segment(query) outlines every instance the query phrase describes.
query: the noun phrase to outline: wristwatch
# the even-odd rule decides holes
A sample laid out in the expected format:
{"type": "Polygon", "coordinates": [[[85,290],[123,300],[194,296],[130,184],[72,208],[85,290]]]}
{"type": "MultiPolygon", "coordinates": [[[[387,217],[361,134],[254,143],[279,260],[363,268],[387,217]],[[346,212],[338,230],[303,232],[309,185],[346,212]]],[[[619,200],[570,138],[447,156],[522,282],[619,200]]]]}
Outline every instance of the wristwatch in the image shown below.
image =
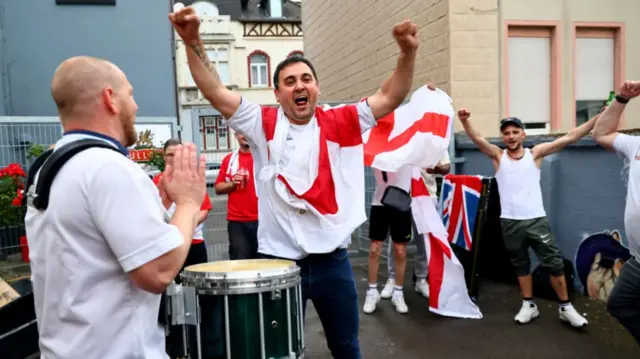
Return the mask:
{"type": "Polygon", "coordinates": [[[620,95],[616,95],[615,98],[616,101],[622,104],[627,104],[629,101],[630,100],[623,97],[620,95]]]}

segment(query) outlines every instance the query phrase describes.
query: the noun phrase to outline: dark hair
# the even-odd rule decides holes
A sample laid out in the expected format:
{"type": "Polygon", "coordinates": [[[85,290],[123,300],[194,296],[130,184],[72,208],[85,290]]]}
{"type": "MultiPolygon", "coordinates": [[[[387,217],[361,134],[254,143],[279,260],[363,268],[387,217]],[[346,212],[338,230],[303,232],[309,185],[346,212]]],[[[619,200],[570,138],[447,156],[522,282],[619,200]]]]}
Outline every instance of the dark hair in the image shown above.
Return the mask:
{"type": "Polygon", "coordinates": [[[273,81],[275,89],[279,89],[279,77],[281,70],[290,65],[301,62],[307,65],[311,70],[315,80],[318,81],[317,75],[314,67],[309,60],[298,54],[287,57],[287,58],[278,64],[275,70],[274,75],[273,81]]]}
{"type": "Polygon", "coordinates": [[[166,153],[168,147],[174,146],[182,144],[180,140],[176,139],[170,139],[165,142],[163,150],[163,153],[166,153]]]}

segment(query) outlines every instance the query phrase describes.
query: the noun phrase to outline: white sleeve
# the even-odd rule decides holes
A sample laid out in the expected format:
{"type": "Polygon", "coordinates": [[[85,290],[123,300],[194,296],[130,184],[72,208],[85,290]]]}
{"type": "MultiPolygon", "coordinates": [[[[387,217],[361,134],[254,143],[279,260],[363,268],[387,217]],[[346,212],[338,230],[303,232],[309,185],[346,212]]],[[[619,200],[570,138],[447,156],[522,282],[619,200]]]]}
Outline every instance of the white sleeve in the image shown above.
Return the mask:
{"type": "Polygon", "coordinates": [[[632,136],[624,134],[618,133],[614,140],[613,147],[616,152],[622,157],[629,159],[631,159],[635,157],[640,147],[640,137],[636,136],[632,136]]]}
{"type": "Polygon", "coordinates": [[[264,135],[262,123],[262,110],[260,105],[251,102],[242,96],[240,105],[231,118],[225,119],[225,123],[233,130],[245,136],[249,143],[258,144],[261,138],[264,138],[264,135]]]}
{"type": "Polygon", "coordinates": [[[443,165],[451,164],[449,155],[448,151],[449,150],[445,151],[443,157],[439,160],[438,165],[442,166],[443,165]]]}
{"type": "Polygon", "coordinates": [[[358,102],[356,105],[361,131],[363,133],[375,126],[377,122],[366,100],[358,102]]]}
{"type": "Polygon", "coordinates": [[[164,208],[155,185],[135,163],[130,163],[124,158],[108,161],[98,170],[89,186],[89,209],[99,230],[105,238],[125,272],[131,271],[165,254],[183,244],[183,238],[177,227],[165,222],[164,208]]]}

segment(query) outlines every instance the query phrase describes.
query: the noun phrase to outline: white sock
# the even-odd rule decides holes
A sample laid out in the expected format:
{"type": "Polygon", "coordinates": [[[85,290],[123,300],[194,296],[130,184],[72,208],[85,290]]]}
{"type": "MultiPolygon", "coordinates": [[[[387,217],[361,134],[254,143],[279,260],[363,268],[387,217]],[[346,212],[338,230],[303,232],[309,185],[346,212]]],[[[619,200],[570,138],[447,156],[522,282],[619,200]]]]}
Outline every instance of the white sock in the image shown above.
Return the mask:
{"type": "Polygon", "coordinates": [[[371,284],[370,282],[368,290],[370,291],[375,290],[377,290],[377,283],[371,284]]]}

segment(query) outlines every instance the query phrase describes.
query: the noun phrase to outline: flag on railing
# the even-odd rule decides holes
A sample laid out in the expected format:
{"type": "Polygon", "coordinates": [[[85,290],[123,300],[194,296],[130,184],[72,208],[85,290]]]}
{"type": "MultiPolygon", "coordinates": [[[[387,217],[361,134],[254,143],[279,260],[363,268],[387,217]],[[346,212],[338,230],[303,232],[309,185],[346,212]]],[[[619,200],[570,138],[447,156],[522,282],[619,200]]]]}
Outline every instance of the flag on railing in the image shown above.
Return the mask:
{"type": "Polygon", "coordinates": [[[482,178],[479,176],[465,175],[446,175],[443,179],[441,190],[441,198],[442,218],[450,241],[458,246],[467,250],[471,251],[473,243],[473,235],[476,223],[476,217],[480,200],[480,194],[482,190],[482,178]]]}
{"type": "Polygon", "coordinates": [[[424,234],[425,246],[427,254],[429,292],[430,290],[429,305],[430,311],[441,315],[465,318],[482,319],[482,312],[470,298],[465,280],[464,268],[453,252],[447,239],[448,235],[433,202],[429,196],[427,189],[421,178],[419,168],[414,168],[411,187],[412,203],[411,208],[417,231],[424,234]]]}

